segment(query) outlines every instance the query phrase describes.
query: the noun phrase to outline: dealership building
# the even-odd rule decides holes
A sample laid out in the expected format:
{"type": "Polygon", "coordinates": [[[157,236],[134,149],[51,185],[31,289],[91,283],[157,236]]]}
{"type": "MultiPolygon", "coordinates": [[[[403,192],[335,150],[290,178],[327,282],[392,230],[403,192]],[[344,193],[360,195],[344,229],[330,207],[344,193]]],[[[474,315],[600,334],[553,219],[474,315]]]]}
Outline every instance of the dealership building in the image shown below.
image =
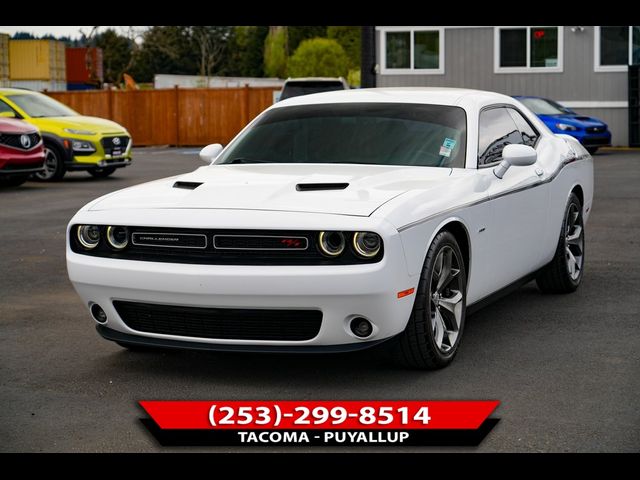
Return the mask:
{"type": "Polygon", "coordinates": [[[612,144],[620,146],[640,146],[640,134],[637,68],[628,65],[640,64],[640,26],[443,26],[377,26],[363,33],[363,40],[370,45],[369,54],[373,67],[363,77],[363,86],[389,87],[406,86],[459,87],[495,91],[510,95],[539,96],[555,100],[581,114],[597,117],[607,123],[613,134],[612,144]]]}

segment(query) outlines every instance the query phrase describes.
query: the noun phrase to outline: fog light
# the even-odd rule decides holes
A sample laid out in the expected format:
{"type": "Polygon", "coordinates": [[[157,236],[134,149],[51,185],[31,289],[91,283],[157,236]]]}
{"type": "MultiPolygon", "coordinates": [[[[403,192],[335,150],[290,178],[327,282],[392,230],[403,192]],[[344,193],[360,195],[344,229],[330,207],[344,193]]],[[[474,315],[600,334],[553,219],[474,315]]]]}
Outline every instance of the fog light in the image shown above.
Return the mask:
{"type": "Polygon", "coordinates": [[[116,226],[109,226],[107,229],[107,240],[111,247],[118,250],[124,249],[128,243],[128,230],[126,227],[116,226]]]}
{"type": "Polygon", "coordinates": [[[357,317],[352,319],[350,323],[350,328],[353,334],[360,338],[365,338],[370,336],[373,331],[373,327],[371,323],[367,320],[361,317],[357,317]]]}
{"type": "Polygon", "coordinates": [[[104,310],[97,304],[93,304],[90,308],[90,310],[91,314],[95,321],[101,324],[103,324],[107,322],[107,316],[104,310]]]}

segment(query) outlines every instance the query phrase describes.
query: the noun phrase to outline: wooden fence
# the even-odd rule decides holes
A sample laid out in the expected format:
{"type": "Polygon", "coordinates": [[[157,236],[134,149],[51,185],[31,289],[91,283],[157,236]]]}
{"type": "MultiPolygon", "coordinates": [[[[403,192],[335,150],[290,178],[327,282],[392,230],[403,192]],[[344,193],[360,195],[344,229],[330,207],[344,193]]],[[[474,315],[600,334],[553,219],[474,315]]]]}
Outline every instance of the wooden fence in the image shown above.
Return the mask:
{"type": "Polygon", "coordinates": [[[214,143],[226,144],[252,119],[273,103],[273,88],[253,88],[246,87],[222,89],[180,89],[121,91],[86,91],[48,92],[48,95],[56,99],[82,114],[110,119],[124,126],[132,134],[134,146],[167,145],[198,146],[214,143]]]}

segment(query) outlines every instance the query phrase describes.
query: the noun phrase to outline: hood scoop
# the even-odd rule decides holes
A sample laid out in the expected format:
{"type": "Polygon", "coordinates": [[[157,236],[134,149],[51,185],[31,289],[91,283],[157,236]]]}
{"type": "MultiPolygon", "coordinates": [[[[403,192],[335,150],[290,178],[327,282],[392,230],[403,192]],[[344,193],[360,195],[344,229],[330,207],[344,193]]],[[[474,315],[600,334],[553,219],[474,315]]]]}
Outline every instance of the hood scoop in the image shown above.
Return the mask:
{"type": "Polygon", "coordinates": [[[593,120],[589,117],[583,116],[576,116],[575,119],[581,121],[588,121],[593,120]]]}
{"type": "Polygon", "coordinates": [[[346,189],[349,185],[349,183],[300,183],[296,185],[296,191],[314,191],[337,190],[342,190],[346,189]]]}
{"type": "Polygon", "coordinates": [[[194,190],[203,184],[202,182],[194,182],[176,181],[173,186],[173,188],[185,189],[190,190],[194,190]]]}

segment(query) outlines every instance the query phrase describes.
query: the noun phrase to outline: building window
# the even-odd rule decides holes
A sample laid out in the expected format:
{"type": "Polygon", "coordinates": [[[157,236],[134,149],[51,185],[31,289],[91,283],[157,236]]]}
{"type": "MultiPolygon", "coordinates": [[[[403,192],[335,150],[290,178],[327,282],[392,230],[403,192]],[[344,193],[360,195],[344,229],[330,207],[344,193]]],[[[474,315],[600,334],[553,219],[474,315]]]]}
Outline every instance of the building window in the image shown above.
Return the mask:
{"type": "Polygon", "coordinates": [[[595,47],[595,56],[594,61],[595,71],[607,72],[608,71],[626,71],[629,64],[640,64],[640,26],[596,26],[594,43],[595,47]]]}
{"type": "Polygon", "coordinates": [[[381,49],[382,64],[381,74],[444,74],[444,29],[435,27],[386,27],[381,30],[381,49]]]}
{"type": "Polygon", "coordinates": [[[518,73],[541,72],[562,72],[563,36],[563,28],[557,26],[545,27],[526,26],[522,27],[496,27],[494,33],[494,73],[518,73]]]}

